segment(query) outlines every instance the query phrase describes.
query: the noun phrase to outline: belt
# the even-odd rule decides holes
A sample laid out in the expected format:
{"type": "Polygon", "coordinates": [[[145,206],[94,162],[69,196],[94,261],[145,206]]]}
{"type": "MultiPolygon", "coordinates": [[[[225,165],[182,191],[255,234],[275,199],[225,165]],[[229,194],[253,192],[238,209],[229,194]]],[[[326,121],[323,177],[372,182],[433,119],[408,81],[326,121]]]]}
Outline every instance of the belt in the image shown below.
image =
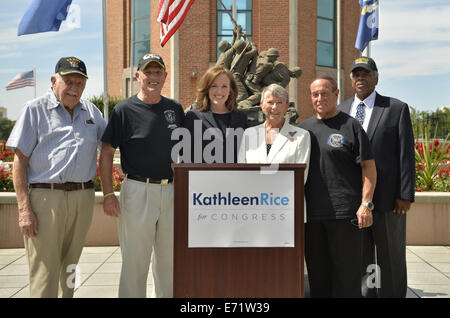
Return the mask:
{"type": "Polygon", "coordinates": [[[94,183],[91,181],[87,182],[82,183],[84,182],[79,183],[75,182],[59,183],[34,183],[29,185],[30,188],[38,188],[51,189],[68,191],[72,191],[88,189],[94,188],[94,183]]]}
{"type": "Polygon", "coordinates": [[[127,174],[127,178],[130,179],[137,181],[148,183],[157,184],[168,184],[173,182],[173,178],[167,179],[156,179],[144,177],[140,176],[132,175],[127,174]]]}

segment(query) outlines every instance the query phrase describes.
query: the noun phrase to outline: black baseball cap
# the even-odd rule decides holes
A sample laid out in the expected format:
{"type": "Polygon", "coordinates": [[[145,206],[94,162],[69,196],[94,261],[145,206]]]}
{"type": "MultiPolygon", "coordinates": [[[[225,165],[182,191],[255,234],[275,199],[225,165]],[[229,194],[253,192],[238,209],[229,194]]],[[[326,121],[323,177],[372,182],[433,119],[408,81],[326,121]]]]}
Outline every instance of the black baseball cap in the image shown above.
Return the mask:
{"type": "Polygon", "coordinates": [[[375,61],[371,58],[369,57],[361,56],[353,61],[350,72],[352,72],[357,68],[361,68],[365,69],[369,71],[378,71],[377,68],[375,61]]]}
{"type": "Polygon", "coordinates": [[[166,68],[163,59],[158,54],[152,53],[148,53],[141,57],[137,66],[138,71],[139,70],[142,70],[146,68],[146,67],[150,62],[154,62],[158,63],[164,70],[166,68]]]}
{"type": "Polygon", "coordinates": [[[62,57],[58,62],[56,65],[55,69],[55,73],[59,73],[61,75],[66,75],[75,73],[80,74],[87,78],[88,78],[85,63],[79,59],[75,57],[62,57]]]}

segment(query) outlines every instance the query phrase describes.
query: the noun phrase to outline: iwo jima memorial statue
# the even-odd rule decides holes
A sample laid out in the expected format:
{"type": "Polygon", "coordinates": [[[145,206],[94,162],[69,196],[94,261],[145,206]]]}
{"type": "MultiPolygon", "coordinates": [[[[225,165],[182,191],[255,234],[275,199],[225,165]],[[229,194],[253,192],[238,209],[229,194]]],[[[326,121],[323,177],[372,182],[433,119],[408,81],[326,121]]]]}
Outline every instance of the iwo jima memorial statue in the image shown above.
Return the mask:
{"type": "MultiPolygon", "coordinates": [[[[249,126],[253,126],[264,122],[265,118],[260,106],[261,92],[264,87],[276,82],[283,87],[287,88],[291,78],[297,78],[301,75],[302,71],[299,67],[294,67],[291,71],[284,63],[277,61],[279,53],[277,48],[270,48],[266,51],[259,53],[256,44],[249,39],[242,29],[230,15],[234,26],[232,43],[230,43],[226,40],[219,41],[218,48],[221,53],[215,65],[222,65],[229,69],[233,75],[239,91],[237,99],[239,109],[247,113],[249,126]]],[[[291,102],[286,117],[290,123],[294,123],[298,117],[294,103],[291,102]]]]}

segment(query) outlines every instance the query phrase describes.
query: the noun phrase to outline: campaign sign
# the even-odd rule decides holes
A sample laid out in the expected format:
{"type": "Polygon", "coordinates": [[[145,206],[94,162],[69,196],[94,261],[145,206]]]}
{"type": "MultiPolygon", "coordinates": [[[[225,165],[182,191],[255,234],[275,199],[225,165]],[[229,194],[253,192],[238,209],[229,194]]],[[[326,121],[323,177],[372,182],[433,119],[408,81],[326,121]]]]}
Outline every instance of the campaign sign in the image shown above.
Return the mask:
{"type": "Polygon", "coordinates": [[[189,171],[189,203],[188,248],[213,247],[294,247],[294,171],[278,171],[272,174],[263,174],[259,171],[189,171]]]}

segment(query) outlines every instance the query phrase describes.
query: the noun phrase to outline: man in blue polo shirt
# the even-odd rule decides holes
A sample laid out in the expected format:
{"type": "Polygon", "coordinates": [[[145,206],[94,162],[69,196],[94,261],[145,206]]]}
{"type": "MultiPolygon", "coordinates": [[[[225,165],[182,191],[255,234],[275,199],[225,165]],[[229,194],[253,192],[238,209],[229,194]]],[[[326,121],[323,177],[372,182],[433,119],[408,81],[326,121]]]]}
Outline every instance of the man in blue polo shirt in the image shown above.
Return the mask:
{"type": "Polygon", "coordinates": [[[106,124],[101,113],[96,106],[89,102],[81,99],[88,77],[84,62],[74,57],[65,57],[60,59],[55,68],[55,75],[51,77],[52,86],[44,95],[27,103],[8,140],[7,145],[15,150],[13,173],[13,180],[18,202],[19,216],[19,226],[23,236],[29,264],[31,297],[73,297],[74,287],[73,272],[81,254],[84,243],[92,218],[95,194],[92,180],[96,170],[97,149],[106,124]]]}

